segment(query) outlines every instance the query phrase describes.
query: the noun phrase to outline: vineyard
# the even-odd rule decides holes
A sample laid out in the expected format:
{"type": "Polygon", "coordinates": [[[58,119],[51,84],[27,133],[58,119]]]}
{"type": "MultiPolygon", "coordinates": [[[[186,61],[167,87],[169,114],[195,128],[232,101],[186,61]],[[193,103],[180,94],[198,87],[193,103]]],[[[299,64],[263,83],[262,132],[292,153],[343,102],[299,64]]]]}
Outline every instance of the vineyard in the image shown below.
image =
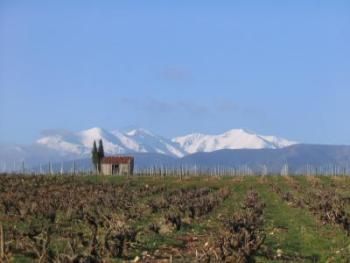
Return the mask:
{"type": "Polygon", "coordinates": [[[108,177],[98,176],[37,176],[7,175],[0,175],[0,262],[196,262],[349,262],[350,256],[350,177],[342,176],[199,176],[183,177],[161,176],[108,177]]]}

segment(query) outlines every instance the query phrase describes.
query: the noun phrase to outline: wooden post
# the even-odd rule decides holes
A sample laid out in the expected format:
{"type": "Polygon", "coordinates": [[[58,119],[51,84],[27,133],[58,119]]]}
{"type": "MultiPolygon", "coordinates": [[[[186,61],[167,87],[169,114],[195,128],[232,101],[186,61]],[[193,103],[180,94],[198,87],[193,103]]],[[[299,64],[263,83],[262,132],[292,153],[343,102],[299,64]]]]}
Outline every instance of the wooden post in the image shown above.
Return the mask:
{"type": "Polygon", "coordinates": [[[0,259],[4,259],[4,235],[3,228],[2,224],[0,224],[0,259]]]}

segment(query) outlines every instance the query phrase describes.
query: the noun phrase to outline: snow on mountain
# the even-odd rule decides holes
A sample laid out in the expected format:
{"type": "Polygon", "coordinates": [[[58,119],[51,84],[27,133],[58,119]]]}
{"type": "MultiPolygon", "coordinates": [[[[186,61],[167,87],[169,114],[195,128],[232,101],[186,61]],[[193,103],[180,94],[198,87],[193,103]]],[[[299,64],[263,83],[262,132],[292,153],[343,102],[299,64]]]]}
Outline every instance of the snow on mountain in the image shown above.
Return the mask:
{"type": "Polygon", "coordinates": [[[100,139],[104,142],[103,143],[104,149],[106,153],[113,154],[119,154],[124,153],[128,150],[127,149],[120,138],[109,132],[103,129],[99,128],[94,128],[79,132],[78,136],[82,139],[80,140],[83,145],[88,153],[90,153],[93,143],[95,140],[97,144],[100,139]]]}
{"type": "Polygon", "coordinates": [[[154,152],[169,155],[180,157],[184,156],[185,152],[180,148],[178,144],[173,142],[170,140],[160,136],[154,134],[144,129],[135,129],[126,133],[128,137],[138,142],[139,147],[138,152],[154,152]]]}
{"type": "Polygon", "coordinates": [[[50,149],[55,150],[59,152],[68,154],[85,155],[90,153],[92,145],[94,140],[97,141],[103,139],[105,151],[111,154],[123,153],[125,149],[120,143],[117,137],[106,131],[100,128],[92,128],[90,129],[75,133],[71,132],[57,133],[49,134],[44,137],[39,139],[36,143],[46,147],[50,149]]]}
{"type": "Polygon", "coordinates": [[[273,149],[282,148],[296,143],[285,139],[273,136],[266,136],[260,135],[241,129],[233,129],[218,135],[210,135],[197,133],[175,138],[171,140],[155,134],[145,129],[135,129],[127,132],[123,132],[116,130],[110,132],[100,128],[95,127],[90,129],[74,133],[72,132],[55,132],[46,134],[46,136],[37,140],[37,144],[44,146],[52,150],[56,150],[63,154],[89,155],[93,142],[102,139],[104,144],[104,148],[107,154],[120,154],[133,152],[148,153],[159,153],[172,156],[181,157],[187,154],[198,152],[209,152],[222,149],[258,149],[269,148],[273,149]]]}
{"type": "Polygon", "coordinates": [[[292,141],[282,138],[281,138],[274,136],[259,136],[261,137],[265,140],[269,142],[270,143],[276,147],[273,148],[282,148],[287,147],[298,143],[296,141],[292,141]]]}
{"type": "Polygon", "coordinates": [[[285,139],[272,136],[264,136],[260,135],[241,129],[232,129],[222,134],[216,135],[209,135],[198,133],[191,134],[175,138],[171,141],[178,143],[183,150],[187,153],[191,154],[197,152],[210,152],[223,149],[260,149],[267,148],[274,149],[286,147],[296,143],[285,139]]]}
{"type": "Polygon", "coordinates": [[[184,153],[177,144],[168,139],[155,135],[148,131],[143,129],[137,129],[124,133],[117,130],[110,132],[100,128],[93,128],[75,133],[64,132],[64,133],[57,132],[57,133],[46,134],[45,137],[39,139],[36,143],[42,146],[45,146],[52,150],[56,150],[61,153],[81,155],[82,156],[90,154],[92,145],[94,141],[103,140],[104,149],[107,154],[120,154],[136,152],[145,153],[160,153],[171,156],[182,157],[184,153]]]}
{"type": "Polygon", "coordinates": [[[18,166],[23,160],[27,163],[40,163],[67,160],[88,158],[90,157],[93,141],[103,140],[104,148],[107,155],[135,153],[159,153],[173,157],[182,157],[188,154],[199,152],[209,152],[224,149],[261,149],[265,148],[274,149],[282,148],[297,143],[282,138],[271,136],[263,136],[241,129],[231,130],[219,135],[211,135],[196,133],[170,139],[155,134],[144,129],[136,129],[126,132],[116,130],[109,131],[97,127],[77,132],[50,130],[52,131],[46,131],[44,135],[33,144],[25,145],[0,145],[0,171],[3,166],[18,166]]]}
{"type": "Polygon", "coordinates": [[[42,138],[38,140],[37,141],[38,144],[45,146],[50,149],[57,150],[61,152],[64,152],[76,154],[81,154],[83,149],[82,150],[81,145],[80,145],[65,141],[64,137],[57,135],[53,135],[55,136],[49,136],[42,138]]]}

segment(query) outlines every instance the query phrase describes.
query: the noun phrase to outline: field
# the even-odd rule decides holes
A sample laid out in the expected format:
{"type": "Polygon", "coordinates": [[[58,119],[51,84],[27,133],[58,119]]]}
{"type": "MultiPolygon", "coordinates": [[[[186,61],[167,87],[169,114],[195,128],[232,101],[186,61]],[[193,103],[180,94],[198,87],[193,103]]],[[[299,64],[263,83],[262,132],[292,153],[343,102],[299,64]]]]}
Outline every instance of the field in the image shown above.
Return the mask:
{"type": "Polygon", "coordinates": [[[0,183],[0,262],[121,262],[125,261],[138,262],[350,262],[350,177],[276,176],[214,177],[121,177],[83,176],[15,176],[1,175],[0,183]]]}

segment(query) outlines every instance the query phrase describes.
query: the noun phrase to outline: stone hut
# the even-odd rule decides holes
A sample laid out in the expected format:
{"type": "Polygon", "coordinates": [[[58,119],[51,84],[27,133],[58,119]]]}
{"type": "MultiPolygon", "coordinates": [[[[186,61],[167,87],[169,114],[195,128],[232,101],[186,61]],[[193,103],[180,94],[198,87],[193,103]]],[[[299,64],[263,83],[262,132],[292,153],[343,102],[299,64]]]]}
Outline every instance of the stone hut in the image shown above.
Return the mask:
{"type": "Polygon", "coordinates": [[[108,156],[110,157],[106,157],[102,158],[101,163],[101,173],[104,175],[131,175],[133,174],[134,164],[134,157],[128,156],[108,156]]]}

